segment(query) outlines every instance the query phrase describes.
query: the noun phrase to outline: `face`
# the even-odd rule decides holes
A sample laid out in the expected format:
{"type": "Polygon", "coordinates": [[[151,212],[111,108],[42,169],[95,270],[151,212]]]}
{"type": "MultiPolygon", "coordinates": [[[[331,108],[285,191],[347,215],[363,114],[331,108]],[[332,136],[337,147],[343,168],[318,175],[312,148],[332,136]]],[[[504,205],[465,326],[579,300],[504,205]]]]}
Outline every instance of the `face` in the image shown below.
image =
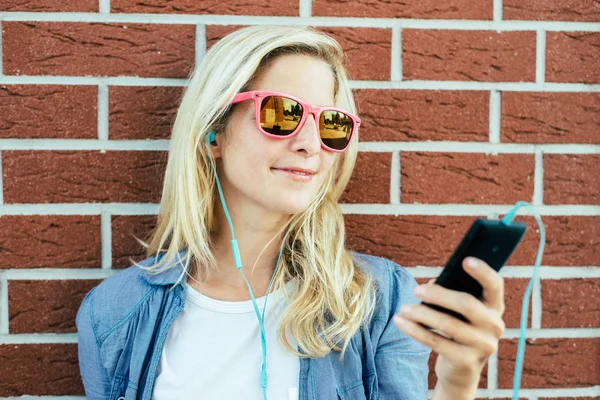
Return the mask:
{"type": "MultiPolygon", "coordinates": [[[[228,207],[235,210],[243,209],[256,215],[262,215],[266,212],[274,214],[296,214],[305,210],[313,200],[339,154],[322,149],[316,122],[311,113],[297,134],[290,138],[280,139],[267,137],[258,131],[253,100],[247,100],[236,105],[223,135],[217,133],[217,146],[212,146],[213,156],[217,159],[218,171],[228,207]],[[315,172],[309,178],[285,171],[285,169],[298,168],[315,172]]],[[[314,106],[334,106],[334,81],[333,74],[328,64],[321,60],[305,55],[284,55],[278,57],[271,62],[268,68],[255,83],[250,90],[266,90],[286,93],[296,97],[314,106]]]]}

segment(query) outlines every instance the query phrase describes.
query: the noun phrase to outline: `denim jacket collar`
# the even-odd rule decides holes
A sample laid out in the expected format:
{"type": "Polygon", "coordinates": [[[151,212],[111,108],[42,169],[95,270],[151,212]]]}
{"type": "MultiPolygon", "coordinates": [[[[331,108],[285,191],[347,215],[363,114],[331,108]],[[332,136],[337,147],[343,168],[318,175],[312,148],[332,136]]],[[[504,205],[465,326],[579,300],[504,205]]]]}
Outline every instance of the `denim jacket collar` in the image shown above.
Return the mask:
{"type": "MultiPolygon", "coordinates": [[[[157,273],[150,273],[146,270],[142,270],[142,276],[150,285],[171,285],[175,284],[183,272],[183,269],[187,248],[180,251],[176,256],[176,261],[171,261],[168,269],[156,274],[157,273]]],[[[157,262],[166,254],[162,252],[157,261],[156,257],[151,257],[152,262],[156,261],[157,262]]]]}

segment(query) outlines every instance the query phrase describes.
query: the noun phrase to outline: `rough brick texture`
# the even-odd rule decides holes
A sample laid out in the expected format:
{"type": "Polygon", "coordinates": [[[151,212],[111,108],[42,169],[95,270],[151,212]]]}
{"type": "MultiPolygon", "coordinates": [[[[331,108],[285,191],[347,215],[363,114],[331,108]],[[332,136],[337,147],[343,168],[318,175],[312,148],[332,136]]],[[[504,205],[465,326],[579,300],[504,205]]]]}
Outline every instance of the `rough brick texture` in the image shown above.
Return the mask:
{"type": "Polygon", "coordinates": [[[502,92],[502,121],[501,142],[532,143],[571,143],[594,144],[600,143],[600,93],[538,92],[502,92]]]}
{"type": "MultiPolygon", "coordinates": [[[[504,278],[505,286],[505,311],[503,318],[507,328],[519,328],[520,326],[521,314],[523,299],[529,279],[511,278],[504,278]]],[[[531,297],[530,295],[527,317],[527,327],[531,328],[532,306],[531,297]]]]}
{"type": "Polygon", "coordinates": [[[534,20],[546,20],[579,21],[591,22],[600,21],[600,9],[596,0],[503,0],[503,19],[534,20]]]}
{"type": "Polygon", "coordinates": [[[78,309],[85,295],[102,280],[12,280],[8,282],[9,304],[9,333],[61,333],[76,332],[75,320],[78,309]]]}
{"type": "Polygon", "coordinates": [[[109,151],[102,153],[98,151],[5,151],[2,156],[3,169],[4,201],[8,203],[37,203],[128,202],[156,203],[159,199],[167,156],[167,152],[159,151],[109,151]]]}
{"type": "Polygon", "coordinates": [[[553,82],[600,83],[600,50],[600,32],[546,32],[546,81],[553,82]]]}
{"type": "Polygon", "coordinates": [[[0,85],[0,138],[58,138],[69,139],[73,138],[90,139],[97,139],[97,87],[93,86],[34,85],[0,85]]]}
{"type": "Polygon", "coordinates": [[[0,376],[2,376],[2,385],[0,385],[0,396],[7,397],[26,395],[43,396],[78,395],[85,395],[79,371],[78,364],[77,344],[0,344],[0,376]]]}
{"type": "Polygon", "coordinates": [[[353,175],[340,200],[340,203],[389,203],[390,199],[391,162],[392,154],[390,153],[361,152],[358,157],[353,175]]]}
{"type": "Polygon", "coordinates": [[[0,11],[7,11],[14,12],[18,11],[33,12],[99,12],[99,2],[96,0],[38,0],[34,1],[12,0],[3,0],[0,4],[0,11]]]}
{"type": "Polygon", "coordinates": [[[3,22],[3,45],[2,54],[4,75],[83,75],[110,76],[127,75],[149,77],[185,78],[194,66],[195,48],[195,29],[194,25],[90,23],[64,22],[3,22]]]}
{"type": "Polygon", "coordinates": [[[1,215],[0,220],[0,269],[39,268],[99,268],[101,251],[100,244],[100,216],[81,216],[59,215],[40,216],[36,215],[1,215]]]}
{"type": "Polygon", "coordinates": [[[403,78],[409,80],[448,80],[471,81],[535,81],[535,53],[536,39],[535,32],[523,31],[515,31],[498,33],[494,31],[423,30],[416,29],[404,29],[402,33],[402,48],[403,78]]]}
{"type": "Polygon", "coordinates": [[[472,141],[479,142],[488,141],[489,113],[489,92],[480,91],[397,90],[383,89],[358,89],[353,92],[359,114],[362,120],[360,132],[360,141],[472,141]]]}
{"type": "Polygon", "coordinates": [[[109,88],[109,139],[170,139],[171,131],[179,104],[183,95],[183,87],[140,87],[114,86],[109,88]]]}
{"type": "MultiPolygon", "coordinates": [[[[475,217],[440,216],[377,215],[346,214],[345,218],[348,235],[348,245],[355,250],[388,258],[404,266],[443,266],[462,237],[472,223],[475,217]]],[[[600,248],[600,217],[558,216],[544,216],[544,221],[546,228],[546,242],[542,264],[549,266],[590,266],[597,265],[600,248]]],[[[529,228],[522,242],[505,265],[530,266],[534,264],[539,242],[539,234],[533,217],[519,217],[515,220],[526,222],[529,228]]]]}
{"type": "Polygon", "coordinates": [[[561,279],[542,279],[542,328],[596,328],[600,327],[600,279],[583,278],[581,279],[561,279]]]}
{"type": "Polygon", "coordinates": [[[148,242],[150,235],[156,225],[157,215],[119,215],[112,217],[112,268],[126,268],[133,265],[130,258],[137,262],[147,258],[144,247],[134,238],[136,237],[143,241],[148,242]]]}
{"type": "Polygon", "coordinates": [[[544,202],[547,204],[591,204],[600,205],[600,155],[596,154],[571,154],[567,155],[557,154],[544,154],[544,202]]]}
{"type": "MultiPolygon", "coordinates": [[[[600,364],[597,359],[600,352],[600,338],[565,338],[563,339],[528,339],[525,351],[525,356],[521,379],[521,388],[573,388],[594,386],[600,384],[600,364]]],[[[501,340],[498,352],[498,388],[503,389],[512,388],[514,371],[518,340],[513,339],[509,340],[501,340]]]]}
{"type": "Polygon", "coordinates": [[[531,200],[533,193],[534,155],[516,154],[486,155],[478,153],[438,153],[434,152],[418,153],[401,152],[401,195],[402,203],[474,203],[478,204],[493,203],[513,203],[521,199],[531,200]]]}
{"type": "Polygon", "coordinates": [[[277,16],[299,16],[299,5],[298,1],[288,0],[280,1],[273,3],[266,0],[260,0],[251,2],[238,0],[223,2],[217,2],[202,0],[193,1],[185,0],[175,0],[166,2],[161,0],[151,0],[142,2],[131,0],[111,0],[111,12],[116,13],[158,13],[171,14],[178,13],[193,14],[238,15],[277,16]]]}
{"type": "Polygon", "coordinates": [[[312,4],[312,16],[319,16],[385,18],[408,18],[431,19],[478,19],[491,20],[493,7],[492,0],[483,0],[476,2],[470,2],[466,0],[453,0],[443,3],[433,0],[428,0],[416,2],[388,1],[377,0],[368,2],[364,1],[342,2],[331,0],[314,0],[312,4]]]}

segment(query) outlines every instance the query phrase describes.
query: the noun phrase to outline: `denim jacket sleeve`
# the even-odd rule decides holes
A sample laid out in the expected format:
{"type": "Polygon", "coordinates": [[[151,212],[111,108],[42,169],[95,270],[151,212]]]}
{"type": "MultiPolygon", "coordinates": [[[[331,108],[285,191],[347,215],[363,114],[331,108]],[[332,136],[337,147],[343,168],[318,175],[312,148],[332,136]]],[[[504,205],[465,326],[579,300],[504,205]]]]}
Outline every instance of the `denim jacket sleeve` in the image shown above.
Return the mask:
{"type": "Polygon", "coordinates": [[[99,343],[95,329],[93,318],[93,308],[95,292],[96,288],[93,288],[85,297],[81,304],[76,317],[76,324],[78,332],[78,352],[80,373],[83,381],[87,400],[91,400],[108,399],[111,385],[107,372],[101,361],[99,343]]]}
{"type": "Polygon", "coordinates": [[[388,304],[389,316],[378,343],[375,355],[375,360],[379,384],[379,397],[383,399],[422,400],[427,398],[428,382],[428,362],[431,349],[407,335],[398,328],[393,321],[393,315],[399,312],[401,305],[408,303],[420,303],[413,292],[418,283],[404,268],[390,261],[391,266],[388,270],[391,275],[388,281],[390,286],[388,304]]]}

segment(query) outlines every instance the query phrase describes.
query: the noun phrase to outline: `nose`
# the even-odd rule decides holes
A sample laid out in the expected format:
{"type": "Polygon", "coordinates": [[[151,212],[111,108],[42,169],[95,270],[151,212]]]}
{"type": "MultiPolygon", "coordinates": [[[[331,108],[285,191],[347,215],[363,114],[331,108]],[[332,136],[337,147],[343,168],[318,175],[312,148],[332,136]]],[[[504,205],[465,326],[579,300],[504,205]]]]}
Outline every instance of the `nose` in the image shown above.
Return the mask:
{"type": "Polygon", "coordinates": [[[314,113],[309,113],[306,118],[304,125],[300,127],[300,131],[294,136],[292,145],[294,151],[300,151],[306,153],[306,155],[311,156],[318,154],[321,148],[321,140],[318,132],[317,117],[314,113]]]}

